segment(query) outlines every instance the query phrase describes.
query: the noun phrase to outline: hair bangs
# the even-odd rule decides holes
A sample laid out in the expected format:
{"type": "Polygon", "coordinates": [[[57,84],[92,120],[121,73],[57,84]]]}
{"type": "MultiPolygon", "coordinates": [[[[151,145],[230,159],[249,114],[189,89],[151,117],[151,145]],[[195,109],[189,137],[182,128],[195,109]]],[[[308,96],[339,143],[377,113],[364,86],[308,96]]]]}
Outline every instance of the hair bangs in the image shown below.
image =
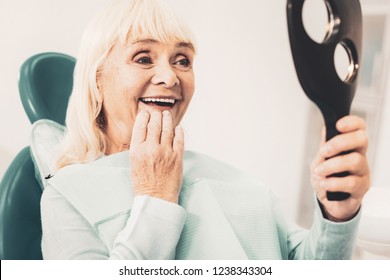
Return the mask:
{"type": "Polygon", "coordinates": [[[128,44],[140,40],[149,39],[161,42],[165,44],[174,44],[179,42],[183,42],[192,45],[195,51],[195,45],[193,36],[190,30],[169,8],[165,6],[164,1],[158,0],[135,1],[136,2],[131,11],[124,19],[118,35],[119,41],[123,44],[128,44]]]}

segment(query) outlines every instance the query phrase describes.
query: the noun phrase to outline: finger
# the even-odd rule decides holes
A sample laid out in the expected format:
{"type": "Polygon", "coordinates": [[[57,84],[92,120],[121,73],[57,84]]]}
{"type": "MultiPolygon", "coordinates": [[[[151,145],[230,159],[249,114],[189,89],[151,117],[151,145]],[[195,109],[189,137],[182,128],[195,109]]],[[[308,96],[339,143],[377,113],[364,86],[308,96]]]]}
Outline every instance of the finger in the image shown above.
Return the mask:
{"type": "Polygon", "coordinates": [[[182,153],[184,150],[184,132],[182,127],[180,126],[176,126],[175,131],[175,135],[173,141],[173,148],[174,152],[182,153]]]}
{"type": "Polygon", "coordinates": [[[131,145],[136,145],[141,143],[145,141],[147,133],[147,126],[150,116],[150,115],[147,111],[143,110],[137,114],[135,122],[133,127],[131,139],[131,145]]]}
{"type": "Polygon", "coordinates": [[[316,194],[317,198],[319,201],[323,201],[327,199],[327,191],[325,189],[321,188],[316,188],[316,194]]]}
{"type": "Polygon", "coordinates": [[[347,171],[353,175],[362,176],[368,172],[368,164],[365,156],[357,152],[353,152],[348,154],[344,155],[337,156],[329,159],[323,162],[316,167],[314,171],[315,175],[323,177],[331,176],[330,175],[347,171]]]}
{"type": "MultiPolygon", "coordinates": [[[[311,173],[313,174],[318,165],[325,161],[325,157],[323,157],[321,153],[317,153],[315,158],[313,160],[310,167],[311,173]]],[[[321,149],[325,144],[326,140],[326,129],[324,126],[322,129],[321,135],[321,139],[319,148],[321,149]]]]}
{"type": "Polygon", "coordinates": [[[365,130],[366,128],[366,124],[364,119],[360,117],[351,115],[349,115],[344,117],[337,121],[336,126],[337,130],[342,133],[350,132],[360,130],[365,130]]]}
{"type": "Polygon", "coordinates": [[[365,130],[359,130],[351,132],[337,135],[326,143],[321,149],[320,152],[323,157],[328,158],[339,154],[342,152],[354,150],[360,153],[365,154],[367,150],[368,144],[368,138],[365,130]]]}
{"type": "Polygon", "coordinates": [[[325,191],[334,192],[345,192],[350,194],[355,197],[361,197],[368,189],[367,177],[356,176],[352,176],[340,177],[330,177],[322,180],[319,184],[321,189],[325,191]]]}
{"type": "Polygon", "coordinates": [[[150,119],[147,128],[147,132],[146,141],[151,143],[155,143],[159,144],[160,142],[162,123],[161,125],[162,120],[162,116],[160,111],[153,111],[152,113],[151,111],[150,119]]]}
{"type": "Polygon", "coordinates": [[[172,143],[174,135],[173,128],[173,123],[171,114],[169,111],[165,110],[164,112],[163,110],[162,123],[161,142],[161,144],[167,147],[172,148],[173,143],[172,143]]]}
{"type": "Polygon", "coordinates": [[[325,161],[325,158],[321,156],[320,152],[319,154],[318,152],[316,156],[313,160],[310,167],[311,173],[315,173],[315,171],[319,165],[325,161]]]}

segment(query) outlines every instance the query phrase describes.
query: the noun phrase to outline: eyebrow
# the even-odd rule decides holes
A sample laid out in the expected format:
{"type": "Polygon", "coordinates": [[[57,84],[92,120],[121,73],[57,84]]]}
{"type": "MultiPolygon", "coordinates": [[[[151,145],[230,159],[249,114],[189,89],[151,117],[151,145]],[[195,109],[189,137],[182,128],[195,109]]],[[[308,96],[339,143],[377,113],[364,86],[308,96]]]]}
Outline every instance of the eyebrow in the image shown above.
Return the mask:
{"type": "MultiPolygon", "coordinates": [[[[160,42],[154,39],[138,39],[140,40],[136,40],[130,43],[133,45],[136,44],[155,44],[160,42]]],[[[179,42],[177,43],[176,43],[175,47],[182,48],[188,48],[192,50],[193,51],[195,51],[195,48],[193,44],[188,42],[179,42]]]]}
{"type": "Polygon", "coordinates": [[[192,43],[184,42],[180,42],[176,44],[176,47],[183,48],[188,48],[192,50],[193,51],[195,51],[195,48],[193,44],[192,43]]]}

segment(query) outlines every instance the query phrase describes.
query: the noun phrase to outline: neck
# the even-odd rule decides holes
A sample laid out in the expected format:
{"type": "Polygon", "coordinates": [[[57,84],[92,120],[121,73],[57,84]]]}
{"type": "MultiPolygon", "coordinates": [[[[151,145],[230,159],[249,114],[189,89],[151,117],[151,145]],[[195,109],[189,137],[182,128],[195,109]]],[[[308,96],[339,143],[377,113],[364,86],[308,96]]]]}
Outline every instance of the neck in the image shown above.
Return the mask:
{"type": "Polygon", "coordinates": [[[128,150],[130,146],[128,145],[130,144],[118,143],[113,143],[110,139],[106,149],[106,155],[109,155],[117,153],[128,150]]]}
{"type": "Polygon", "coordinates": [[[106,133],[107,145],[105,154],[108,155],[114,154],[120,152],[128,150],[130,147],[130,139],[131,135],[125,133],[117,132],[122,130],[117,129],[110,129],[110,126],[107,126],[106,133]]]}

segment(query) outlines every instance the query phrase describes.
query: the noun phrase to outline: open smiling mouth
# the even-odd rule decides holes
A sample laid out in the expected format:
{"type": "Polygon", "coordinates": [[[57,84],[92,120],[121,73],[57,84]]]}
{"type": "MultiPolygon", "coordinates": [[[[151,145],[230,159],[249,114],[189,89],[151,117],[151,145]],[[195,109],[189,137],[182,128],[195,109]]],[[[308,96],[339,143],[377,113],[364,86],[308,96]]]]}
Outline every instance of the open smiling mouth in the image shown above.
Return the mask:
{"type": "Polygon", "coordinates": [[[169,98],[139,98],[139,102],[140,101],[145,104],[155,106],[167,107],[171,107],[171,108],[175,105],[176,101],[175,99],[169,98]]]}

